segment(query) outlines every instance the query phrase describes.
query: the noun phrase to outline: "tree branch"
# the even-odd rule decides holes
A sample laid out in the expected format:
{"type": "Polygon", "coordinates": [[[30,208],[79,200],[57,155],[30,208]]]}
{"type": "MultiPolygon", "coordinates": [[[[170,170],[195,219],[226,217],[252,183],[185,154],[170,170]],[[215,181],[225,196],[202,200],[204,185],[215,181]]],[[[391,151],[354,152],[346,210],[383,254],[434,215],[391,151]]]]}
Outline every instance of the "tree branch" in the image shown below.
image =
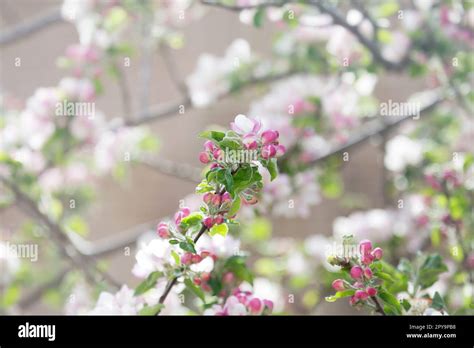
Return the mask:
{"type": "Polygon", "coordinates": [[[53,8],[41,14],[36,17],[30,19],[1,32],[0,35],[0,46],[5,46],[13,43],[20,39],[26,38],[27,37],[38,32],[43,29],[52,24],[60,22],[62,20],[60,8],[53,8]]]}
{"type": "MultiPolygon", "coordinates": [[[[405,115],[395,119],[394,121],[387,122],[375,120],[367,123],[363,126],[363,131],[362,131],[354,136],[347,142],[333,149],[324,155],[323,155],[308,163],[308,167],[316,165],[332,156],[336,155],[360,145],[375,135],[383,135],[392,129],[406,121],[413,118],[416,115],[405,115]]],[[[429,112],[442,102],[442,98],[438,97],[420,110],[420,114],[429,112]]],[[[381,117],[389,117],[387,116],[378,116],[381,117]]]]}
{"type": "MultiPolygon", "coordinates": [[[[212,6],[223,8],[228,10],[237,11],[254,8],[275,7],[280,7],[289,3],[300,4],[316,7],[322,13],[328,14],[332,19],[334,24],[339,25],[349,31],[357,38],[359,42],[369,50],[373,58],[388,70],[399,71],[406,67],[410,60],[409,54],[410,50],[407,50],[407,53],[401,61],[397,62],[390,61],[384,58],[376,42],[371,40],[363,35],[357,26],[352,25],[347,22],[343,14],[338,11],[336,7],[326,5],[323,1],[315,0],[302,3],[298,0],[274,1],[264,2],[253,5],[245,5],[241,6],[229,5],[219,2],[207,0],[201,0],[202,4],[212,6]]],[[[377,28],[374,26],[374,34],[377,28]]],[[[375,21],[370,17],[370,21],[375,21]]]]}
{"type": "Polygon", "coordinates": [[[4,177],[0,177],[0,179],[15,195],[19,206],[23,206],[25,211],[31,216],[44,224],[48,229],[53,242],[57,245],[60,253],[69,260],[73,266],[83,271],[88,281],[93,284],[105,280],[118,289],[119,284],[115,281],[107,274],[96,267],[93,259],[80,253],[74,245],[69,239],[65,231],[57,224],[39,210],[37,204],[14,184],[4,177]]]}

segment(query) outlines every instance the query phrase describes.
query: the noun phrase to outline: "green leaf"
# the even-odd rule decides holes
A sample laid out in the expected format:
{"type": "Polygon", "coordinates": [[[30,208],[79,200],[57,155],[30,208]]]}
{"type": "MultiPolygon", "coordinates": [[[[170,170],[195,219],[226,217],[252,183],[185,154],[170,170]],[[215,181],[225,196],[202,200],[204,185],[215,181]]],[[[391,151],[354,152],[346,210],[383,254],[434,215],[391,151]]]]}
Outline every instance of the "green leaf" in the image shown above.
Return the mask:
{"type": "Polygon", "coordinates": [[[183,218],[182,219],[179,226],[186,230],[190,227],[195,225],[200,224],[203,218],[202,214],[198,212],[195,212],[183,218]]]}
{"type": "Polygon", "coordinates": [[[443,263],[442,258],[439,254],[433,254],[426,256],[418,272],[418,283],[422,289],[428,288],[432,285],[438,280],[439,274],[448,271],[447,266],[443,263]]]}
{"type": "Polygon", "coordinates": [[[196,188],[196,193],[204,193],[209,192],[214,190],[214,187],[208,184],[207,180],[202,180],[198,185],[196,188]]]}
{"type": "Polygon", "coordinates": [[[238,150],[243,148],[243,146],[241,142],[240,137],[236,135],[233,135],[233,133],[227,132],[224,138],[219,142],[219,146],[222,148],[228,148],[234,150],[238,150]]]}
{"type": "Polygon", "coordinates": [[[196,251],[193,244],[188,242],[180,242],[179,245],[180,248],[185,251],[190,252],[195,254],[196,252],[196,251]]]}
{"type": "Polygon", "coordinates": [[[176,264],[179,265],[181,264],[179,255],[173,250],[172,249],[171,254],[176,264]]]}
{"type": "Polygon", "coordinates": [[[253,283],[253,276],[251,272],[246,265],[245,261],[245,257],[239,255],[235,255],[227,259],[227,260],[224,266],[224,269],[232,271],[236,277],[240,280],[245,281],[251,284],[253,283]]]}
{"type": "Polygon", "coordinates": [[[253,171],[252,167],[248,166],[243,166],[242,168],[241,166],[233,176],[234,190],[235,192],[239,192],[245,189],[251,184],[253,176],[253,171]]]}
{"type": "Polygon", "coordinates": [[[148,277],[141,283],[136,287],[134,294],[134,296],[137,296],[142,294],[146,292],[155,286],[158,279],[163,275],[162,272],[156,271],[151,273],[150,273],[148,277]]]}
{"type": "Polygon", "coordinates": [[[341,298],[352,296],[355,292],[355,290],[351,289],[347,289],[349,290],[340,291],[336,292],[336,294],[332,296],[328,296],[324,299],[328,302],[334,302],[341,298]]]}
{"type": "Polygon", "coordinates": [[[402,307],[400,303],[395,296],[383,289],[380,289],[378,293],[378,297],[380,297],[383,301],[392,306],[395,310],[397,314],[401,314],[402,312],[402,307]]]}
{"type": "Polygon", "coordinates": [[[223,224],[215,225],[210,229],[209,234],[212,236],[219,234],[223,236],[224,237],[227,235],[228,231],[228,227],[226,223],[221,223],[223,224]]]}
{"type": "Polygon", "coordinates": [[[446,309],[446,305],[444,301],[442,296],[437,292],[435,292],[435,294],[433,298],[431,307],[439,311],[441,310],[445,310],[446,309]]]}
{"type": "Polygon", "coordinates": [[[405,311],[409,311],[411,307],[411,305],[407,299],[403,299],[401,302],[401,304],[405,310],[405,311]]]}
{"type": "Polygon", "coordinates": [[[240,196],[237,196],[233,201],[231,206],[229,210],[227,215],[230,217],[236,214],[239,210],[241,206],[241,200],[240,196]]]}
{"type": "Polygon", "coordinates": [[[278,175],[278,169],[277,162],[276,158],[272,158],[268,163],[266,167],[271,177],[271,181],[273,181],[278,175]]]}
{"type": "Polygon", "coordinates": [[[201,288],[197,287],[190,279],[186,278],[184,281],[185,284],[187,288],[188,289],[192,292],[199,298],[204,302],[205,302],[205,295],[201,288]]]}
{"type": "Polygon", "coordinates": [[[139,311],[139,315],[144,316],[153,316],[158,314],[164,307],[164,305],[160,303],[152,306],[146,306],[139,311]]]}
{"type": "Polygon", "coordinates": [[[203,138],[217,142],[219,142],[225,137],[225,133],[224,132],[216,131],[204,131],[199,134],[199,137],[203,138]]]}
{"type": "Polygon", "coordinates": [[[263,21],[265,12],[264,8],[260,7],[261,8],[258,8],[254,15],[253,20],[253,25],[258,28],[259,28],[263,25],[263,21]]]}
{"type": "Polygon", "coordinates": [[[392,283],[394,280],[390,274],[383,272],[375,272],[374,275],[381,279],[392,283]]]}

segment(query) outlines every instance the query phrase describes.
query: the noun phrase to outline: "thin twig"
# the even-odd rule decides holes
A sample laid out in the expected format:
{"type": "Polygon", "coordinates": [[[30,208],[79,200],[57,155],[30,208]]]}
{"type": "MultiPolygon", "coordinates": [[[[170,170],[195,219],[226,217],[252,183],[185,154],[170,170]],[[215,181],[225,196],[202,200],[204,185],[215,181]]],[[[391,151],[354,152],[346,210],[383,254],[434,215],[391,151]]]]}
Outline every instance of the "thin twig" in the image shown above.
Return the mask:
{"type": "Polygon", "coordinates": [[[386,314],[382,306],[378,300],[376,296],[371,296],[371,298],[374,302],[376,307],[376,311],[380,313],[381,315],[386,316],[386,314]]]}

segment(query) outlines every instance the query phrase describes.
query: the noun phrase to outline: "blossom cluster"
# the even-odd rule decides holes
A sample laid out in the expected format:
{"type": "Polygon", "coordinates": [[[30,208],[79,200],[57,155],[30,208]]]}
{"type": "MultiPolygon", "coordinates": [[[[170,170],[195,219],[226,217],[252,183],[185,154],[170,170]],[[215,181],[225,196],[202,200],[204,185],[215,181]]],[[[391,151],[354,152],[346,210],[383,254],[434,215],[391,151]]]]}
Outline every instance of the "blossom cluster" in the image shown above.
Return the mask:
{"type": "MultiPolygon", "coordinates": [[[[133,273],[137,276],[146,279],[135,289],[135,296],[149,298],[149,292],[156,292],[156,286],[166,279],[174,279],[171,286],[176,282],[180,285],[184,284],[188,290],[198,295],[204,301],[205,296],[216,296],[221,305],[213,306],[215,314],[269,314],[273,307],[273,302],[253,296],[245,290],[236,290],[242,282],[252,282],[252,276],[245,264],[245,258],[234,250],[232,254],[213,245],[213,238],[223,238],[233,241],[228,235],[229,225],[236,223],[234,219],[239,209],[242,198],[248,202],[249,188],[262,186],[262,177],[259,173],[259,167],[267,168],[272,177],[277,177],[275,163],[271,162],[276,153],[266,157],[265,147],[271,146],[284,153],[284,148],[278,144],[278,132],[271,130],[262,130],[259,122],[249,119],[239,114],[231,125],[232,131],[225,132],[209,131],[200,135],[208,139],[205,146],[210,152],[227,151],[231,149],[244,149],[250,146],[261,154],[249,163],[236,163],[214,162],[215,166],[209,168],[205,178],[197,188],[197,192],[202,194],[202,205],[199,211],[192,212],[188,207],[181,207],[174,216],[173,221],[163,221],[158,224],[156,230],[157,236],[137,252],[133,273]],[[211,244],[196,244],[201,239],[211,238],[211,244]],[[207,231],[208,237],[203,236],[207,231]]],[[[158,313],[163,309],[147,302],[138,312],[143,313],[158,313]]],[[[159,304],[168,305],[165,297],[159,304]]],[[[112,297],[104,295],[107,299],[112,297]]]]}
{"type": "Polygon", "coordinates": [[[234,291],[232,295],[228,297],[222,305],[214,305],[203,313],[207,315],[216,315],[220,316],[233,315],[264,315],[271,314],[273,307],[273,302],[269,300],[257,298],[249,291],[243,291],[237,288],[234,291]]]}
{"type": "Polygon", "coordinates": [[[372,243],[368,240],[364,240],[359,243],[360,258],[352,258],[351,261],[350,275],[353,280],[352,284],[342,279],[337,279],[333,281],[332,286],[336,291],[343,291],[347,289],[354,289],[355,291],[350,300],[350,305],[356,305],[361,302],[363,302],[377,295],[377,287],[376,280],[373,276],[373,272],[370,266],[373,262],[381,260],[383,255],[383,250],[378,247],[373,250],[372,243]]]}

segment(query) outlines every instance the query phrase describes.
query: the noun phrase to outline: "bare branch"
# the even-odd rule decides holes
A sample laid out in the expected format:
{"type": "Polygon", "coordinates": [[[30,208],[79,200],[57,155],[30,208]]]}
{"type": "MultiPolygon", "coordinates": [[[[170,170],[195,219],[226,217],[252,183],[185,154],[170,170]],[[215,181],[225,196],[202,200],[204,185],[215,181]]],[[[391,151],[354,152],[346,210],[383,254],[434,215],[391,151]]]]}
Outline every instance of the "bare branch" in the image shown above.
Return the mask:
{"type": "Polygon", "coordinates": [[[32,217],[36,219],[45,225],[49,231],[52,241],[56,244],[61,255],[68,259],[73,266],[83,271],[88,281],[93,284],[105,280],[118,289],[119,284],[112,279],[108,274],[98,269],[95,264],[95,260],[85,255],[81,254],[69,239],[66,232],[61,227],[40,211],[36,203],[28,196],[24,193],[13,183],[1,176],[0,179],[15,195],[19,206],[24,208],[25,211],[32,217]]]}
{"type": "Polygon", "coordinates": [[[52,24],[60,22],[62,20],[60,8],[53,8],[33,18],[28,20],[0,33],[0,46],[5,46],[13,43],[20,39],[22,39],[36,33],[52,24]]]}
{"type": "MultiPolygon", "coordinates": [[[[165,105],[160,104],[152,107],[140,116],[139,118],[125,122],[124,126],[136,126],[173,116],[179,112],[182,107],[193,109],[194,107],[188,95],[177,102],[169,103],[165,105]]],[[[250,79],[239,89],[250,87],[260,84],[273,82],[290,76],[296,73],[296,71],[286,71],[284,72],[278,73],[262,77],[250,79]]],[[[231,95],[235,91],[230,91],[220,96],[217,100],[221,100],[231,95]]]]}
{"type": "Polygon", "coordinates": [[[199,183],[201,178],[201,169],[190,165],[185,163],[177,163],[170,160],[160,158],[158,159],[150,156],[148,157],[143,157],[137,162],[143,164],[163,174],[185,180],[194,183],[199,183]]]}
{"type": "MultiPolygon", "coordinates": [[[[395,120],[389,122],[376,120],[364,124],[362,131],[351,138],[349,141],[342,145],[335,148],[324,155],[308,163],[309,167],[316,165],[325,160],[335,155],[340,154],[350,149],[352,149],[362,144],[374,136],[379,135],[384,135],[397,126],[416,116],[417,115],[406,115],[393,119],[395,120]]],[[[429,112],[444,100],[440,97],[435,99],[420,110],[420,114],[429,112]]]]}
{"type": "Polygon", "coordinates": [[[410,60],[409,54],[410,50],[407,50],[407,53],[404,58],[398,62],[393,62],[384,58],[377,44],[376,40],[373,41],[362,34],[358,27],[347,22],[343,14],[339,12],[337,8],[333,6],[326,5],[324,1],[316,0],[309,0],[306,2],[302,3],[298,0],[276,1],[263,2],[251,5],[237,6],[229,5],[219,2],[207,0],[202,0],[202,3],[206,5],[218,7],[234,11],[240,11],[245,9],[282,6],[289,3],[300,4],[316,7],[322,13],[328,14],[332,19],[334,24],[341,26],[353,34],[357,38],[359,42],[369,50],[373,58],[388,70],[399,71],[406,67],[410,60]]]}

